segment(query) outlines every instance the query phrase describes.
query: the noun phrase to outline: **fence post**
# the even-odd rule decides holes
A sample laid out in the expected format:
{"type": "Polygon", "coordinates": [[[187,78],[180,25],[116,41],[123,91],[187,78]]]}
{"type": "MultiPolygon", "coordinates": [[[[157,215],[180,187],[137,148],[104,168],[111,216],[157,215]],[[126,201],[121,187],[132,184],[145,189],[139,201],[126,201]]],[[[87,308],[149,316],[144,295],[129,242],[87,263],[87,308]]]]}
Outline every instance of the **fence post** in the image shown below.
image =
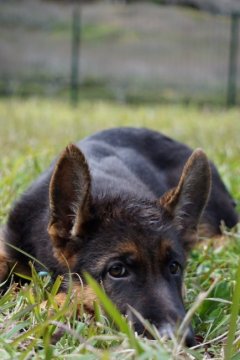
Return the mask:
{"type": "Polygon", "coordinates": [[[80,41],[81,19],[81,13],[80,4],[76,4],[73,8],[72,17],[72,36],[71,59],[71,72],[70,91],[71,103],[75,106],[77,105],[79,97],[79,70],[80,48],[80,41]]]}
{"type": "Polygon", "coordinates": [[[232,106],[236,105],[237,85],[237,76],[238,56],[238,52],[239,30],[239,20],[240,14],[235,13],[231,13],[231,31],[230,38],[229,59],[228,78],[227,99],[227,106],[232,106]]]}

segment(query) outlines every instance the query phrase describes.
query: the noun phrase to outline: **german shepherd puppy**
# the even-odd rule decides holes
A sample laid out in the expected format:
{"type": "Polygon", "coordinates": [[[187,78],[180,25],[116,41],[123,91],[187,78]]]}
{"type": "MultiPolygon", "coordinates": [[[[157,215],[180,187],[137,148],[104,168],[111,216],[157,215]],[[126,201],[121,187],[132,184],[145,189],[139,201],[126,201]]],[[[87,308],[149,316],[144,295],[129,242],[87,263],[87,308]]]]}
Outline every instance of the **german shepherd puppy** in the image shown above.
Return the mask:
{"type": "MultiPolygon", "coordinates": [[[[4,279],[11,264],[16,262],[21,269],[27,269],[29,258],[8,245],[14,245],[46,265],[53,277],[70,271],[81,275],[85,270],[102,284],[106,292],[122,313],[128,316],[139,333],[144,332],[144,327],[131,311],[131,306],[158,328],[160,334],[164,334],[181,322],[185,314],[182,297],[182,283],[187,254],[197,241],[197,226],[208,235],[220,234],[220,223],[222,219],[229,228],[237,224],[237,215],[234,208],[234,203],[213,164],[208,162],[206,155],[199,149],[193,152],[187,147],[159,133],[145,129],[118,128],[100,132],[81,141],[76,145],[69,145],[47,171],[40,176],[13,207],[3,232],[3,242],[0,251],[0,277],[4,279]]],[[[82,294],[82,300],[86,307],[90,309],[94,297],[87,285],[81,287],[78,280],[74,279],[74,290],[77,296],[82,294]]],[[[190,327],[186,339],[187,345],[192,345],[195,341],[190,327]]]]}

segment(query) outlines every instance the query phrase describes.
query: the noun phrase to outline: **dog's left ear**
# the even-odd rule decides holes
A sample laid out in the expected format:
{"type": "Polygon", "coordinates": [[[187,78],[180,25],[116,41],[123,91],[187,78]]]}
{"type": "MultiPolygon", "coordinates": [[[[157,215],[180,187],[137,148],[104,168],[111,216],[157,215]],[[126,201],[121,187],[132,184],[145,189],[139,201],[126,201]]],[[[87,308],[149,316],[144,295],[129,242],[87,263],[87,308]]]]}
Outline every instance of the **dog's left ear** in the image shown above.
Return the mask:
{"type": "Polygon", "coordinates": [[[74,239],[76,236],[81,234],[83,222],[88,219],[91,194],[91,179],[89,169],[85,158],[83,154],[76,146],[71,144],[64,151],[56,164],[50,183],[49,192],[50,218],[48,228],[48,232],[51,238],[55,255],[59,253],[63,254],[67,260],[74,250],[74,239]]]}
{"type": "Polygon", "coordinates": [[[162,196],[160,200],[161,205],[167,210],[178,230],[182,239],[185,250],[187,251],[193,247],[197,240],[197,229],[200,218],[208,199],[211,183],[211,173],[208,160],[205,154],[201,149],[197,149],[192,154],[185,165],[179,182],[176,188],[169,191],[162,196]]]}

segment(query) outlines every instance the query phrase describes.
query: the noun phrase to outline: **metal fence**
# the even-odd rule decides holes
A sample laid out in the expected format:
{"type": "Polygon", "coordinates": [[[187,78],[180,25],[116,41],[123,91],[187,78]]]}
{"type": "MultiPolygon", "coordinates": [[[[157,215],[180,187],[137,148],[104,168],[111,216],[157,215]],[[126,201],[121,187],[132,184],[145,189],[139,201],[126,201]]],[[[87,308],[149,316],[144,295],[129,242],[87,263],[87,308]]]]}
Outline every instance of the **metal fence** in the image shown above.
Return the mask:
{"type": "Polygon", "coordinates": [[[211,14],[192,9],[148,4],[138,4],[100,3],[82,6],[78,10],[72,5],[43,2],[39,0],[22,0],[19,7],[19,0],[0,1],[0,95],[5,96],[15,95],[26,96],[34,95],[51,96],[70,96],[74,103],[83,99],[112,99],[124,102],[170,102],[226,104],[231,105],[240,103],[240,79],[238,72],[240,55],[238,30],[239,14],[230,16],[211,14]]]}

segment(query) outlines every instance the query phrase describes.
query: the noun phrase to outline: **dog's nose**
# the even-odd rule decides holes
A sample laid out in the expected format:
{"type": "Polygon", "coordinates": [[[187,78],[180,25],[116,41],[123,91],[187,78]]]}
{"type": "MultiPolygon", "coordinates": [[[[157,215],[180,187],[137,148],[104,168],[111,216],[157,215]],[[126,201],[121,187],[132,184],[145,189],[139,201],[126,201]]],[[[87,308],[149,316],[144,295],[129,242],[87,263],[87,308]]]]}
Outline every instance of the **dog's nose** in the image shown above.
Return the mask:
{"type": "Polygon", "coordinates": [[[195,339],[194,334],[191,328],[189,328],[185,339],[185,343],[187,347],[191,347],[195,345],[196,345],[196,343],[195,339]]]}
{"type": "Polygon", "coordinates": [[[170,339],[174,337],[174,330],[171,324],[167,323],[162,325],[158,328],[158,331],[161,337],[165,337],[170,339]]]}
{"type": "MultiPolygon", "coordinates": [[[[158,329],[160,336],[169,338],[170,339],[174,337],[177,330],[170,324],[167,323],[163,325],[158,329]]],[[[185,344],[187,347],[191,347],[195,345],[196,344],[194,336],[194,334],[191,328],[189,327],[183,335],[185,344]]]]}

